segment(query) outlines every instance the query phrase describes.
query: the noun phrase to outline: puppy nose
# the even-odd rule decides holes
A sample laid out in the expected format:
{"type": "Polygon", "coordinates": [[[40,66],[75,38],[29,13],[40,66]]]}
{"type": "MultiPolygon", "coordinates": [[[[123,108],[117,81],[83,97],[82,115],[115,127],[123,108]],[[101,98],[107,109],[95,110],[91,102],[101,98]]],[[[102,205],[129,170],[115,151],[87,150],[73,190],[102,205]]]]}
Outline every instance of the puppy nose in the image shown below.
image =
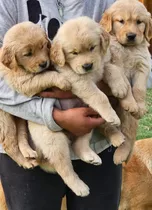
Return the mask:
{"type": "Polygon", "coordinates": [[[42,68],[46,68],[47,64],[47,61],[45,61],[40,64],[38,65],[42,68]]]}
{"type": "Polygon", "coordinates": [[[129,33],[128,32],[127,37],[129,41],[134,41],[134,40],[136,36],[137,35],[133,33],[129,33]]]}
{"type": "Polygon", "coordinates": [[[84,70],[88,71],[92,69],[93,65],[93,63],[87,63],[82,66],[84,70]]]}

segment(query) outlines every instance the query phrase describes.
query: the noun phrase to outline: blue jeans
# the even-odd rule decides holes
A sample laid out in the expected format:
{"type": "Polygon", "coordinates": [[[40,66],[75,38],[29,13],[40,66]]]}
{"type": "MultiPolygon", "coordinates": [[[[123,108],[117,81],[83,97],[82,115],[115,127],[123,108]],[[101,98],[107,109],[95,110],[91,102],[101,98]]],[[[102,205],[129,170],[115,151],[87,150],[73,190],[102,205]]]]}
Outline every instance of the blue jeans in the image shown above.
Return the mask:
{"type": "Polygon", "coordinates": [[[59,175],[46,173],[38,167],[34,169],[30,170],[26,170],[19,166],[11,159],[5,154],[0,154],[0,175],[6,198],[7,204],[9,210],[60,210],[62,198],[66,195],[67,199],[67,206],[68,210],[118,210],[119,203],[120,197],[121,185],[122,169],[121,165],[117,166],[113,163],[113,157],[114,149],[115,148],[111,147],[99,154],[103,162],[101,166],[95,166],[85,163],[80,160],[74,160],[73,163],[74,169],[83,181],[89,186],[90,190],[90,195],[84,198],[78,197],[66,186],[62,180],[59,175]]]}

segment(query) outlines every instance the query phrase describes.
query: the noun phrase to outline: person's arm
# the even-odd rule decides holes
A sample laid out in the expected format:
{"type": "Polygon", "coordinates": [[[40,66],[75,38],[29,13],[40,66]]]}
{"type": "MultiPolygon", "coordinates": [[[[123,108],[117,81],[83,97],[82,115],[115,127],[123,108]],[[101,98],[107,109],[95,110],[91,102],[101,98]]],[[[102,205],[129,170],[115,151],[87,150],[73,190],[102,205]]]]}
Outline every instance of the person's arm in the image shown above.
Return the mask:
{"type": "MultiPolygon", "coordinates": [[[[54,98],[64,98],[70,97],[71,93],[67,93],[56,90],[56,89],[52,92],[47,92],[40,94],[40,96],[49,97],[55,97],[53,98],[41,98],[38,97],[28,98],[16,92],[8,86],[2,78],[0,80],[0,108],[9,113],[15,116],[41,124],[45,124],[48,128],[54,131],[58,131],[63,128],[70,131],[75,135],[79,135],[79,134],[83,135],[89,132],[93,128],[99,125],[103,122],[102,118],[90,118],[93,114],[91,108],[82,108],[72,109],[65,111],[54,109],[54,105],[55,99],[54,98]]],[[[16,1],[12,0],[0,0],[0,48],[2,45],[4,35],[8,29],[12,26],[17,23],[17,12],[18,14],[17,8],[15,4],[16,1]]]]}

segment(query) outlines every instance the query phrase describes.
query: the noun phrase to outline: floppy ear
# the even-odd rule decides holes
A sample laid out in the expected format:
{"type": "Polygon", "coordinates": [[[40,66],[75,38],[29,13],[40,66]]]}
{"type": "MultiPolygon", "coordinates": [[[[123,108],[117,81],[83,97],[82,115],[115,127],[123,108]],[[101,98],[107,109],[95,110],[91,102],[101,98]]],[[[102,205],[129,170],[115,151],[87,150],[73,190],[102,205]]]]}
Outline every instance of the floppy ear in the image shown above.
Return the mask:
{"type": "Polygon", "coordinates": [[[15,53],[14,53],[12,48],[7,46],[3,46],[5,47],[2,47],[1,56],[1,61],[3,64],[4,65],[10,69],[14,69],[15,71],[17,68],[17,61],[16,63],[15,53]]]}
{"type": "Polygon", "coordinates": [[[150,16],[146,25],[145,34],[145,38],[147,39],[148,43],[152,37],[152,20],[151,15],[148,16],[150,16]]]}
{"type": "Polygon", "coordinates": [[[58,41],[54,41],[52,44],[50,54],[51,60],[53,63],[59,65],[57,66],[63,67],[65,64],[65,56],[61,45],[58,41]]]}
{"type": "Polygon", "coordinates": [[[107,33],[101,26],[101,33],[100,37],[101,41],[101,47],[103,51],[104,55],[105,54],[109,46],[110,41],[110,37],[109,33],[107,33]]]}
{"type": "Polygon", "coordinates": [[[110,12],[106,11],[103,15],[101,20],[100,23],[103,28],[109,33],[112,31],[112,16],[110,12]]]}

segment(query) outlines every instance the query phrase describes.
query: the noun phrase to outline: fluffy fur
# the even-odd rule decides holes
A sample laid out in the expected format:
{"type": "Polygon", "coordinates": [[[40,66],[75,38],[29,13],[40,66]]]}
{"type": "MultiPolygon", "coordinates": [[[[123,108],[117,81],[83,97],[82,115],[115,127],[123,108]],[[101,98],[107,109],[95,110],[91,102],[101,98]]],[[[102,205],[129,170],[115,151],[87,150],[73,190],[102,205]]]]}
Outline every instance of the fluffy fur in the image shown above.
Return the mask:
{"type": "MultiPolygon", "coordinates": [[[[134,143],[136,131],[137,127],[133,127],[135,128],[130,130],[124,127],[130,124],[137,126],[137,122],[131,115],[131,114],[138,119],[144,115],[146,111],[145,103],[146,89],[147,79],[150,71],[151,63],[150,65],[151,60],[150,55],[148,48],[149,44],[148,43],[152,37],[152,22],[151,15],[147,11],[143,4],[136,0],[131,1],[129,0],[118,0],[104,13],[101,21],[101,25],[111,34],[110,50],[111,54],[111,62],[105,65],[104,78],[105,80],[111,88],[113,95],[120,98],[120,102],[122,107],[127,111],[132,114],[126,113],[122,110],[119,116],[121,120],[122,124],[121,129],[126,139],[123,145],[118,148],[115,153],[114,160],[116,164],[120,163],[123,161],[127,160],[131,152],[134,143]],[[126,138],[127,135],[132,136],[131,139],[126,138]],[[124,129],[128,130],[129,133],[126,133],[124,129]],[[127,124],[127,120],[129,120],[127,124]]],[[[113,127],[111,127],[106,133],[113,142],[118,138],[123,138],[120,132],[113,127]],[[111,139],[111,134],[116,134],[112,137],[111,139]]]]}
{"type": "MultiPolygon", "coordinates": [[[[82,17],[75,20],[67,21],[59,30],[53,42],[51,53],[51,58],[54,62],[59,73],[54,71],[41,73],[44,70],[49,66],[49,58],[48,51],[49,43],[45,36],[43,31],[37,26],[28,22],[21,23],[11,28],[5,36],[1,56],[1,73],[4,78],[12,88],[21,93],[28,96],[32,96],[45,89],[52,86],[57,86],[61,89],[69,89],[72,85],[72,92],[81,98],[85,102],[99,112],[107,122],[113,125],[120,125],[120,121],[110,104],[107,97],[99,90],[95,84],[97,81],[101,80],[103,74],[104,54],[106,52],[109,42],[109,35],[96,23],[92,20],[86,17],[82,17]],[[70,31],[72,37],[69,41],[68,36],[70,31]]],[[[52,132],[45,126],[39,125],[32,122],[28,122],[29,128],[38,156],[37,160],[39,164],[45,171],[52,172],[57,171],[67,185],[79,196],[85,196],[89,194],[89,188],[77,175],[74,171],[71,163],[69,149],[69,141],[67,136],[62,132],[52,132]]],[[[91,133],[77,139],[73,145],[73,148],[76,154],[83,160],[92,164],[101,164],[100,158],[89,148],[89,143],[92,133],[91,133]]],[[[19,148],[24,156],[26,151],[27,139],[19,141],[22,137],[18,136],[19,148]]],[[[5,144],[10,149],[9,154],[12,158],[13,149],[10,145],[8,140],[5,144]]],[[[17,142],[14,137],[11,141],[14,141],[17,147],[17,142]]],[[[16,156],[14,161],[18,160],[16,156]]],[[[36,158],[36,154],[32,155],[36,158]]]]}
{"type": "MultiPolygon", "coordinates": [[[[74,19],[66,22],[59,30],[53,41],[51,51],[51,58],[57,70],[62,75],[71,83],[72,88],[72,92],[80,98],[87,104],[95,110],[110,124],[115,125],[119,125],[120,121],[115,112],[112,108],[105,94],[104,94],[96,87],[96,82],[101,80],[103,75],[103,66],[106,58],[105,53],[109,43],[109,35],[99,25],[89,18],[85,17],[74,19]],[[69,32],[71,38],[69,39],[69,32]]],[[[73,170],[73,168],[70,159],[68,141],[68,137],[62,132],[51,132],[44,126],[37,125],[31,121],[29,128],[40,158],[40,156],[47,161],[41,162],[41,167],[47,171],[52,171],[52,165],[64,180],[64,181],[77,195],[84,196],[89,194],[89,189],[78,177],[73,170]],[[43,142],[39,137],[38,131],[43,134],[43,142]]],[[[88,163],[97,165],[101,164],[101,160],[97,154],[90,149],[89,144],[92,134],[92,133],[87,134],[76,139],[72,145],[72,147],[75,153],[79,158],[88,163]]]]}
{"type": "Polygon", "coordinates": [[[128,164],[123,166],[123,177],[122,188],[120,204],[119,210],[148,210],[152,209],[152,200],[151,196],[152,188],[151,189],[152,183],[152,167],[151,163],[152,157],[152,150],[151,152],[152,144],[152,138],[148,139],[146,139],[140,140],[136,142],[135,143],[133,154],[128,164]]]}
{"type": "MultiPolygon", "coordinates": [[[[4,38],[3,45],[1,50],[0,61],[0,73],[11,87],[17,91],[25,95],[30,97],[50,87],[55,86],[65,90],[70,88],[70,84],[62,77],[55,71],[41,72],[49,66],[50,62],[50,43],[47,38],[43,30],[39,26],[34,24],[30,22],[25,22],[16,25],[11,28],[6,34],[4,38]]],[[[0,140],[7,154],[11,156],[18,164],[26,168],[30,168],[37,165],[35,158],[37,157],[37,153],[31,149],[28,143],[27,138],[26,122],[23,120],[13,116],[0,110],[1,121],[0,122],[0,127],[1,131],[0,140]]]]}

